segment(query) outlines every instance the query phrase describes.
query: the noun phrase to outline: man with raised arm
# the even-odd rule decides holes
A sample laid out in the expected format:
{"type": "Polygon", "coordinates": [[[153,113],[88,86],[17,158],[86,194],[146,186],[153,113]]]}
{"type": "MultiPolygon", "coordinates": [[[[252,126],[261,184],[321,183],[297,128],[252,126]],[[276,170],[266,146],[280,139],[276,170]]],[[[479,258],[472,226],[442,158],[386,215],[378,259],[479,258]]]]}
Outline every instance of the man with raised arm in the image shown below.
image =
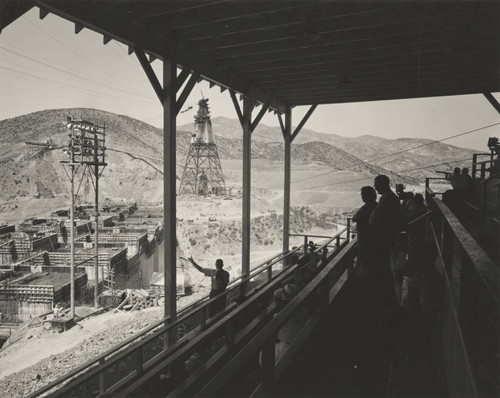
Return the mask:
{"type": "MultiPolygon", "coordinates": [[[[225,291],[227,286],[229,282],[229,273],[222,269],[224,265],[222,259],[217,259],[215,263],[216,269],[204,268],[198,265],[191,256],[188,259],[196,269],[205,275],[211,277],[211,284],[210,299],[216,296],[225,291]]],[[[210,305],[209,310],[209,316],[211,317],[224,309],[226,303],[226,299],[225,295],[216,300],[210,305]]]]}

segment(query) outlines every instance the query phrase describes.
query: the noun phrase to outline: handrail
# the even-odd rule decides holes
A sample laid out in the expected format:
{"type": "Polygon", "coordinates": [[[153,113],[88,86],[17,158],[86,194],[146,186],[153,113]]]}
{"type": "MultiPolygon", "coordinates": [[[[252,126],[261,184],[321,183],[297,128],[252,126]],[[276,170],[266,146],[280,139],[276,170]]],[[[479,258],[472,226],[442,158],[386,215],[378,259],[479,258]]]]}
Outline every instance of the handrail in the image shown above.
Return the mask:
{"type": "Polygon", "coordinates": [[[449,208],[440,200],[431,196],[429,204],[433,212],[430,226],[431,238],[436,244],[438,254],[442,264],[440,271],[444,279],[444,292],[442,324],[444,338],[443,343],[443,357],[450,396],[497,396],[499,391],[498,385],[483,374],[495,374],[498,370],[495,364],[497,359],[500,307],[500,270],[488,256],[449,208]]]}
{"type": "MultiPolygon", "coordinates": [[[[167,358],[159,358],[155,362],[154,367],[145,374],[133,384],[120,392],[119,396],[128,396],[132,393],[139,387],[170,365],[175,363],[181,359],[186,353],[178,352],[172,356],[167,358]]],[[[205,341],[216,335],[221,330],[227,329],[227,327],[233,320],[233,314],[227,314],[222,319],[217,320],[215,324],[205,330],[188,343],[185,350],[188,352],[195,350],[198,346],[203,345],[205,341]]],[[[261,296],[272,293],[277,285],[286,280],[296,272],[300,268],[299,264],[295,264],[286,270],[276,278],[275,283],[267,285],[256,295],[242,303],[238,308],[239,312],[241,313],[255,304],[259,300],[261,296]]],[[[226,344],[231,345],[235,343],[234,338],[234,331],[232,337],[226,334],[226,344]]]]}
{"type": "MultiPolygon", "coordinates": [[[[464,357],[460,362],[464,368],[463,370],[467,376],[467,380],[469,383],[469,388],[470,396],[476,397],[478,395],[476,387],[473,381],[473,376],[469,358],[466,348],[464,336],[459,326],[456,331],[456,338],[461,349],[459,353],[455,348],[454,351],[455,355],[460,355],[464,357]]],[[[435,228],[431,222],[431,229],[433,240],[437,248],[438,258],[440,260],[441,270],[444,278],[445,302],[452,303],[453,292],[451,286],[452,285],[450,279],[445,271],[445,266],[443,258],[443,254],[439,246],[439,242],[435,228]]],[[[454,325],[459,325],[459,317],[457,313],[457,310],[454,305],[449,304],[448,313],[454,325]]]]}
{"type": "MultiPolygon", "coordinates": [[[[247,277],[239,276],[229,283],[230,288],[216,296],[206,301],[209,296],[203,297],[195,303],[183,308],[179,313],[183,315],[171,323],[169,318],[165,318],[136,335],[128,339],[92,360],[61,377],[29,395],[29,398],[38,396],[75,377],[84,377],[86,371],[97,364],[101,371],[108,367],[108,361],[110,366],[117,361],[116,356],[123,358],[144,346],[156,338],[164,335],[181,324],[194,314],[201,314],[202,318],[202,326],[205,325],[206,319],[205,320],[207,307],[221,297],[230,295],[233,292],[239,291],[240,297],[244,292],[243,286],[253,278],[264,272],[268,272],[268,281],[273,280],[270,271],[274,265],[295,253],[301,253],[302,246],[286,253],[280,253],[272,257],[256,267],[252,271],[247,277]],[[153,334],[144,339],[144,336],[153,331],[153,334]],[[136,346],[131,345],[138,340],[140,340],[136,346]],[[112,361],[105,359],[112,355],[112,361]],[[127,346],[131,347],[124,349],[127,346]]],[[[326,254],[326,249],[331,241],[341,239],[341,235],[348,230],[345,228],[339,231],[324,244],[315,251],[323,250],[326,254]]]]}
{"type": "MultiPolygon", "coordinates": [[[[221,387],[232,378],[239,368],[254,356],[259,351],[263,350],[263,365],[265,361],[264,356],[267,350],[273,350],[269,355],[274,356],[274,344],[275,338],[278,332],[283,326],[294,314],[303,303],[314,294],[319,292],[317,310],[321,312],[333,301],[334,295],[330,292],[337,289],[337,283],[345,271],[344,269],[336,275],[333,286],[329,287],[330,277],[338,270],[339,264],[348,268],[349,264],[344,264],[348,256],[354,251],[357,241],[353,240],[343,248],[333,260],[328,264],[288,303],[284,309],[279,312],[276,316],[235,355],[233,355],[231,360],[227,362],[221,370],[203,386],[201,390],[196,392],[196,396],[214,396],[221,387]],[[267,343],[272,341],[272,345],[267,343]]],[[[273,362],[270,377],[274,379],[274,359],[273,362]]],[[[262,372],[266,372],[265,368],[262,372]]]]}
{"type": "MultiPolygon", "coordinates": [[[[492,159],[493,155],[491,152],[484,152],[482,153],[476,153],[472,154],[472,178],[476,178],[477,167],[476,166],[478,163],[477,159],[479,155],[480,156],[490,156],[492,159]]],[[[481,173],[483,179],[484,177],[484,170],[481,170],[481,173]]],[[[482,169],[484,169],[484,166],[482,166],[482,169]]]]}
{"type": "Polygon", "coordinates": [[[471,261],[482,280],[492,298],[494,298],[496,304],[500,309],[500,270],[493,262],[451,211],[440,199],[434,199],[434,202],[444,217],[444,220],[456,237],[460,237],[457,241],[462,248],[466,255],[471,261]]]}
{"type": "MultiPolygon", "coordinates": [[[[146,340],[140,341],[143,345],[159,335],[167,332],[172,328],[178,325],[188,317],[188,312],[196,308],[197,312],[206,308],[220,296],[217,296],[202,304],[209,296],[207,295],[196,302],[180,310],[180,314],[185,316],[177,318],[176,322],[170,323],[170,317],[164,318],[160,321],[146,328],[146,329],[126,340],[90,361],[80,366],[29,395],[27,398],[36,397],[67,381],[72,378],[77,376],[84,371],[87,370],[96,364],[107,364],[106,357],[116,354],[121,350],[135,341],[141,339],[147,334],[160,327],[155,333],[146,340]],[[200,307],[198,305],[202,303],[200,307]]],[[[282,255],[274,256],[274,260],[269,264],[269,260],[253,269],[255,270],[264,267],[260,270],[249,275],[245,280],[249,280],[273,265],[285,257],[287,257],[282,255]]],[[[241,276],[231,281],[229,285],[233,284],[233,289],[238,288],[242,282],[235,284],[238,279],[242,279],[241,276]]],[[[129,352],[124,352],[120,355],[126,356],[129,352]]],[[[290,254],[298,250],[296,250],[289,253],[290,254]]]]}
{"type": "MultiPolygon", "coordinates": [[[[279,284],[284,283],[299,270],[300,264],[295,264],[288,268],[281,274],[277,278],[275,282],[280,282],[267,285],[256,295],[242,303],[237,309],[235,314],[229,314],[198,336],[184,348],[187,353],[191,352],[201,345],[202,347],[210,337],[216,335],[218,331],[225,330],[225,334],[224,345],[219,352],[213,355],[218,359],[233,354],[234,350],[243,345],[252,338],[253,334],[245,333],[245,328],[239,332],[234,330],[234,324],[232,325],[236,315],[240,314],[244,314],[246,310],[251,308],[264,297],[269,296],[279,284]]],[[[186,356],[186,352],[178,352],[172,356],[159,361],[157,365],[117,395],[121,396],[136,396],[138,389],[165,369],[181,360],[186,356]]],[[[252,330],[260,326],[253,321],[248,324],[252,326],[252,330]]],[[[340,252],[332,252],[330,259],[333,257],[340,252]]],[[[265,328],[260,328],[260,330],[265,330],[269,327],[267,323],[265,328]]],[[[265,314],[269,315],[273,315],[265,310],[265,314]]],[[[261,318],[260,322],[264,321],[261,318]]]]}

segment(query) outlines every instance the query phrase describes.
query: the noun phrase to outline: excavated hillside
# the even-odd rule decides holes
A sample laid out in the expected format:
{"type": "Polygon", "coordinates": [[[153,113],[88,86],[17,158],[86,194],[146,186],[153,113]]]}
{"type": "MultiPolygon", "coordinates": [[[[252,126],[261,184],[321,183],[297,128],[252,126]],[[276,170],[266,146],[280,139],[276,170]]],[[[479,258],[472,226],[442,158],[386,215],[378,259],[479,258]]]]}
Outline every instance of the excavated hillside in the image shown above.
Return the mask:
{"type": "MultiPolygon", "coordinates": [[[[162,157],[162,131],[148,124],[124,115],[119,115],[94,109],[71,108],[41,111],[10,119],[0,121],[0,199],[11,200],[21,197],[39,196],[45,199],[61,195],[67,195],[68,179],[59,161],[68,157],[61,149],[50,150],[41,146],[27,145],[26,142],[46,143],[49,139],[56,147],[68,144],[68,131],[65,125],[66,118],[93,120],[106,125],[108,153],[108,165],[104,171],[101,181],[102,194],[107,198],[155,202],[161,200],[162,194],[161,174],[149,165],[126,154],[110,150],[130,151],[134,155],[145,156],[154,165],[161,170],[162,162],[149,159],[162,157]]],[[[384,173],[393,175],[390,171],[363,162],[354,156],[330,144],[319,142],[308,142],[293,146],[292,155],[296,160],[319,164],[335,170],[343,170],[364,171],[370,174],[384,173]]],[[[283,142],[267,142],[255,139],[252,144],[252,158],[282,162],[283,158],[283,142]]],[[[223,159],[242,159],[242,139],[218,137],[217,141],[219,156],[223,159]]],[[[177,164],[183,164],[189,145],[191,127],[178,128],[178,143],[177,164]]],[[[84,178],[79,193],[83,201],[92,197],[89,178],[84,178]]],[[[232,136],[242,135],[237,127],[232,136]]],[[[214,133],[218,136],[218,126],[214,123],[214,133]]],[[[183,168],[178,166],[178,176],[183,168]]]]}

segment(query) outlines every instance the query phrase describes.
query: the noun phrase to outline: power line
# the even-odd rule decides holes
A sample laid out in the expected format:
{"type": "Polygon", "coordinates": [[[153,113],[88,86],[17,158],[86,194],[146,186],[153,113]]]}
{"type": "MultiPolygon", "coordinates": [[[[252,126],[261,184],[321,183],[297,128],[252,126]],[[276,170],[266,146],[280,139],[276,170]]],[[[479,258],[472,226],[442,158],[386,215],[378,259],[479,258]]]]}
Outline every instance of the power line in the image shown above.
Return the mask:
{"type": "Polygon", "coordinates": [[[84,88],[61,82],[29,73],[20,71],[0,65],[0,68],[7,70],[11,72],[17,73],[28,76],[38,79],[47,81],[49,82],[58,84],[72,88],[89,92],[93,94],[98,94],[104,96],[106,96],[123,101],[132,101],[139,102],[144,104],[148,104],[151,102],[147,101],[138,99],[128,99],[123,97],[119,97],[111,94],[105,93],[84,88]]]}
{"type": "Polygon", "coordinates": [[[30,21],[30,20],[23,16],[22,19],[24,20],[43,33],[64,48],[82,60],[87,64],[89,64],[93,66],[102,73],[103,73],[109,77],[113,78],[113,79],[121,84],[125,83],[117,79],[116,75],[109,73],[103,69],[102,69],[97,65],[91,62],[87,59],[83,57],[77,52],[70,47],[66,45],[55,37],[37,25],[30,21]]]}
{"type": "MultiPolygon", "coordinates": [[[[407,152],[427,146],[431,145],[451,139],[476,132],[482,130],[495,126],[500,125],[500,122],[496,123],[485,126],[454,135],[443,138],[438,140],[434,140],[414,147],[403,150],[386,155],[364,161],[359,158],[359,161],[345,168],[331,170],[327,172],[310,177],[308,177],[292,181],[291,183],[301,182],[302,181],[320,177],[326,175],[339,171],[347,171],[352,167],[373,162],[382,159],[407,152]]],[[[284,186],[282,184],[270,188],[276,188],[284,186]]],[[[396,173],[401,173],[405,171],[399,171],[396,173]]]]}
{"type": "MultiPolygon", "coordinates": [[[[421,170],[435,167],[451,163],[452,162],[458,162],[470,159],[468,156],[467,158],[459,159],[451,159],[445,162],[413,169],[409,169],[396,172],[398,173],[402,173],[421,170]]],[[[345,183],[361,181],[375,178],[372,176],[368,176],[370,177],[364,177],[359,179],[342,181],[328,184],[324,184],[311,187],[307,187],[307,189],[311,189],[324,187],[329,186],[340,185],[345,183]]]]}
{"type": "Polygon", "coordinates": [[[110,85],[96,81],[86,77],[79,75],[58,67],[25,55],[19,53],[13,50],[0,46],[0,49],[7,51],[19,56],[40,64],[75,77],[84,80],[118,91],[147,99],[151,102],[155,102],[151,98],[141,95],[137,93],[122,89],[114,87],[110,85]]]}
{"type": "Polygon", "coordinates": [[[133,66],[142,72],[143,72],[142,67],[132,60],[135,59],[130,57],[125,49],[123,49],[119,43],[115,41],[111,42],[116,45],[114,46],[116,47],[121,51],[115,51],[114,47],[110,47],[115,54],[117,54],[123,59],[128,61],[126,61],[129,65],[133,66]]]}

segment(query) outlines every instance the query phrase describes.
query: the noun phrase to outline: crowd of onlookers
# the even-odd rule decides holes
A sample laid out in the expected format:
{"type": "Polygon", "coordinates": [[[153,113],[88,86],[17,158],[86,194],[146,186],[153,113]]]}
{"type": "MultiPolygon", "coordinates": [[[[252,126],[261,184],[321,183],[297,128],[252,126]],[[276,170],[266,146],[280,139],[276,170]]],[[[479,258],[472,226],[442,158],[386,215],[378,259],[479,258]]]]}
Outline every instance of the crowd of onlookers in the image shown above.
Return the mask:
{"type": "Polygon", "coordinates": [[[465,211],[465,202],[471,199],[473,186],[472,183],[472,179],[467,168],[460,169],[457,166],[452,173],[446,175],[446,179],[450,182],[452,189],[446,191],[443,195],[443,201],[457,216],[461,217],[465,211]]]}
{"type": "Polygon", "coordinates": [[[401,307],[412,308],[424,313],[431,311],[436,305],[437,284],[438,276],[434,267],[435,251],[431,242],[426,240],[426,219],[429,212],[425,205],[422,194],[403,191],[404,187],[398,184],[394,193],[390,187],[390,182],[388,176],[380,175],[375,178],[374,187],[366,186],[361,188],[361,198],[365,204],[354,214],[353,221],[357,223],[358,250],[357,265],[357,274],[359,278],[366,307],[374,314],[378,314],[381,323],[401,311],[401,307]],[[377,193],[380,195],[377,202],[377,193]]]}

